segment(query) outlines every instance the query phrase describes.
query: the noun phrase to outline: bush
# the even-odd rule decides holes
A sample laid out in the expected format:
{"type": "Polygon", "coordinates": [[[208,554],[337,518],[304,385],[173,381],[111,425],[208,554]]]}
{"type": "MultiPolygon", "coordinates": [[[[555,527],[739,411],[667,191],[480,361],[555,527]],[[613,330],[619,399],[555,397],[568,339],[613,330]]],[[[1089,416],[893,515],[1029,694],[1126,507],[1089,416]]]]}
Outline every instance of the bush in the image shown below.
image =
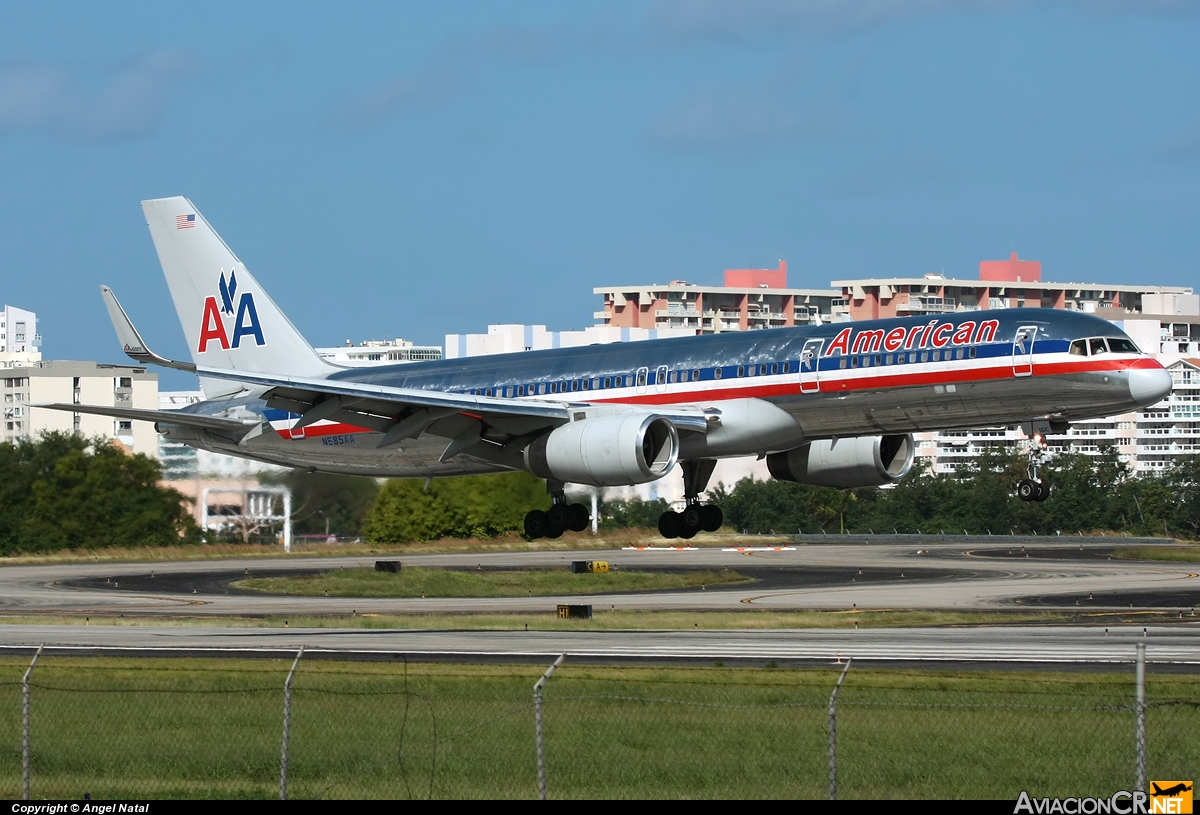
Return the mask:
{"type": "Polygon", "coordinates": [[[426,492],[423,479],[392,479],[384,485],[367,517],[363,531],[369,540],[381,543],[401,543],[451,537],[486,537],[523,532],[524,515],[531,509],[547,509],[552,504],[543,481],[523,471],[491,475],[469,476],[434,480],[426,492]]]}

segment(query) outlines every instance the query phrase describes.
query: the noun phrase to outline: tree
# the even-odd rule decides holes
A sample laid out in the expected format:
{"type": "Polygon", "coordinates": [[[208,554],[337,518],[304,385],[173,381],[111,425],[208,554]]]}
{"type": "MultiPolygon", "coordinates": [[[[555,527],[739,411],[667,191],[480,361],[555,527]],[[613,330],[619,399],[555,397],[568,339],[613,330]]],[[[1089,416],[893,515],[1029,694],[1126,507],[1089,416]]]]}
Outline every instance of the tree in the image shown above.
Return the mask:
{"type": "Polygon", "coordinates": [[[353,538],[359,536],[379,493],[379,485],[374,478],[297,470],[290,470],[267,480],[287,486],[292,492],[292,514],[293,532],[300,535],[329,533],[345,538],[353,538]]]}
{"type": "Polygon", "coordinates": [[[16,444],[0,443],[0,551],[5,554],[75,548],[162,546],[199,541],[199,531],[182,494],[159,486],[162,471],[156,459],[140,454],[131,455],[101,438],[86,439],[68,433],[49,432],[37,440],[20,440],[16,444]]]}

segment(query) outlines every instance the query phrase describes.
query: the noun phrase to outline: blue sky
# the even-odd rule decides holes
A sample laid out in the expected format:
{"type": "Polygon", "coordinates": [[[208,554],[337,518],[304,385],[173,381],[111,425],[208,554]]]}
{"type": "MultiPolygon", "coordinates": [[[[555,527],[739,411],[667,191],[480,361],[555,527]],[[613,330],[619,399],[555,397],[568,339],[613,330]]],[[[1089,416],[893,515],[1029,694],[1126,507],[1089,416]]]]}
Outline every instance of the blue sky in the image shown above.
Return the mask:
{"type": "Polygon", "coordinates": [[[791,285],[824,286],[833,278],[943,272],[973,278],[979,259],[1019,254],[1043,261],[1046,279],[1195,285],[1200,253],[1200,4],[1189,2],[947,0],[654,0],[628,3],[477,2],[310,5],[291,3],[5,3],[0,18],[0,300],[37,311],[47,357],[121,359],[98,293],[99,283],[112,285],[154,348],[177,357],[187,353],[138,203],[143,197],[189,196],[314,345],[388,336],[440,344],[445,333],[482,331],[489,322],[543,322],[554,330],[587,326],[599,305],[592,286],[682,279],[716,284],[724,267],[789,265],[791,285]]]}

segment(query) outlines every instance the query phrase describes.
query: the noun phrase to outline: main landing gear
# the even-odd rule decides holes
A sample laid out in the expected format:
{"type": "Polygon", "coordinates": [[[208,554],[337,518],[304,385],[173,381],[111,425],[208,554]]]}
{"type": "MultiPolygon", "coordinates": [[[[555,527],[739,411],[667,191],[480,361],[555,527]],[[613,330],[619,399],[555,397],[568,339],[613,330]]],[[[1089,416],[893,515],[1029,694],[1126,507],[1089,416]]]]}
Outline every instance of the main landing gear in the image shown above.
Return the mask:
{"type": "Polygon", "coordinates": [[[527,513],[524,519],[524,528],[526,536],[532,539],[545,538],[558,538],[567,530],[580,532],[588,528],[591,521],[590,512],[584,504],[567,504],[562,482],[547,481],[547,488],[552,497],[553,505],[548,511],[534,510],[527,513]]]}
{"type": "Polygon", "coordinates": [[[681,512],[667,511],[660,516],[658,523],[659,532],[666,539],[691,539],[700,531],[717,531],[723,523],[723,514],[719,506],[699,503],[699,494],[704,491],[717,461],[711,459],[681,462],[684,478],[686,507],[681,512]]]}
{"type": "Polygon", "coordinates": [[[1045,464],[1048,459],[1047,446],[1041,434],[1035,434],[1030,441],[1029,454],[1028,477],[1020,480],[1016,487],[1017,496],[1024,502],[1043,502],[1050,496],[1051,488],[1049,484],[1040,478],[1038,474],[1039,468],[1045,464]]]}

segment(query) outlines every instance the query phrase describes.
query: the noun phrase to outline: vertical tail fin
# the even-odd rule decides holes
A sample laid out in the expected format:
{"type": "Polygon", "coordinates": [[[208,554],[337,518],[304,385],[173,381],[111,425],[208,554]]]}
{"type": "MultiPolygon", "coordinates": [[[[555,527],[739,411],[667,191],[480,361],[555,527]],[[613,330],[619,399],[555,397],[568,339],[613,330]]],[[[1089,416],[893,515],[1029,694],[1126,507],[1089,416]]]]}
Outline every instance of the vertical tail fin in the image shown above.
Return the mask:
{"type": "Polygon", "coordinates": [[[338,369],[324,362],[187,198],[174,197],[142,201],[142,207],[193,359],[197,365],[252,372],[319,377],[338,369]]]}

